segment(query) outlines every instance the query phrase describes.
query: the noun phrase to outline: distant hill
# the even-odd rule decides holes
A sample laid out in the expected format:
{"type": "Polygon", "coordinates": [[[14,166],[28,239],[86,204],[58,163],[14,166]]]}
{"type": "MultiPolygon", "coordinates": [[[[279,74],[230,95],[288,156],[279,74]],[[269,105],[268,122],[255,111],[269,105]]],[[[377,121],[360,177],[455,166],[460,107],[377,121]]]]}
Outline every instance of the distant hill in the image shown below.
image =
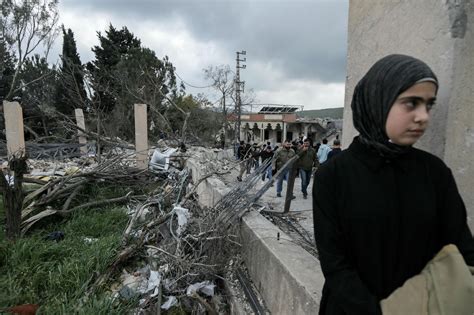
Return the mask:
{"type": "Polygon", "coordinates": [[[308,118],[325,118],[342,119],[343,117],[343,107],[339,108],[331,108],[316,110],[306,110],[297,112],[297,116],[299,117],[308,118]]]}

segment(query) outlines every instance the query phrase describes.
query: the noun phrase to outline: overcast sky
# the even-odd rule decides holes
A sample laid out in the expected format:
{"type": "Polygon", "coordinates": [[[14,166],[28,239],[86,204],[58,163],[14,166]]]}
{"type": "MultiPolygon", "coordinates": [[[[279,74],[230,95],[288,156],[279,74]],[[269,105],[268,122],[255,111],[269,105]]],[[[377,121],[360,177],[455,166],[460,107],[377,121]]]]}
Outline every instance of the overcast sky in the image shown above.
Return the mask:
{"type": "MultiPolygon", "coordinates": [[[[143,46],[153,49],[159,58],[167,55],[176,68],[176,72],[186,83],[198,86],[207,86],[203,73],[203,68],[225,64],[235,70],[236,51],[246,50],[247,68],[241,71],[241,80],[245,81],[245,88],[254,90],[257,103],[271,103],[301,105],[306,109],[316,109],[343,106],[345,76],[347,37],[348,0],[127,0],[61,0],[60,5],[60,22],[74,32],[79,54],[83,63],[94,58],[91,47],[98,44],[97,31],[104,33],[110,23],[119,30],[124,25],[141,40],[143,46]]],[[[209,89],[196,89],[186,85],[187,93],[205,93],[214,101],[218,97],[209,89]]],[[[51,57],[59,55],[63,41],[61,35],[56,41],[51,57]]]]}

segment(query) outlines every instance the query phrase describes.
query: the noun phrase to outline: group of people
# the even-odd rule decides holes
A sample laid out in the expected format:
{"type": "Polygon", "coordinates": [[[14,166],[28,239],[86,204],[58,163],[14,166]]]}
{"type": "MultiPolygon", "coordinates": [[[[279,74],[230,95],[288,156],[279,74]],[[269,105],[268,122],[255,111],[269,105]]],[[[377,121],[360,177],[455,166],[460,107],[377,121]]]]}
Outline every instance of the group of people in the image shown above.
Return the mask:
{"type": "MultiPolygon", "coordinates": [[[[268,164],[268,161],[273,161],[265,169],[262,174],[262,182],[266,179],[272,179],[273,175],[283,168],[286,162],[298,154],[298,158],[295,164],[297,171],[297,175],[301,180],[301,190],[304,199],[307,199],[308,194],[307,190],[313,173],[317,167],[341,152],[340,142],[338,139],[334,140],[332,148],[328,144],[328,140],[326,139],[314,146],[311,138],[304,138],[302,134],[298,140],[290,141],[288,140],[284,141],[281,148],[276,147],[272,147],[269,141],[260,148],[257,143],[252,144],[241,141],[237,150],[237,156],[240,161],[240,170],[236,180],[241,181],[245,172],[250,175],[252,168],[257,169],[260,164],[268,164]]],[[[277,180],[277,184],[276,189],[277,197],[281,197],[281,193],[283,188],[283,181],[288,180],[289,172],[289,168],[282,172],[277,180]]]]}
{"type": "Polygon", "coordinates": [[[239,174],[237,177],[237,181],[242,181],[242,177],[244,173],[250,174],[253,167],[255,169],[259,167],[260,163],[260,159],[262,159],[262,164],[268,157],[272,158],[274,150],[269,143],[265,144],[261,149],[256,142],[252,145],[241,140],[236,151],[236,156],[240,163],[240,167],[239,174]]]}

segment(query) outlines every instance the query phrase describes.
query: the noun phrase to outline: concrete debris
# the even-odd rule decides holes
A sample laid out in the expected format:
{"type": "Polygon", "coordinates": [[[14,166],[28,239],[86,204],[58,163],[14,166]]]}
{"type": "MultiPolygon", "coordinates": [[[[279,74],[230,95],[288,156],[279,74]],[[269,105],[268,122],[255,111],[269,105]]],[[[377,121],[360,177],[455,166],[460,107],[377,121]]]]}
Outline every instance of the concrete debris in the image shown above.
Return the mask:
{"type": "Polygon", "coordinates": [[[61,161],[55,160],[41,160],[29,159],[28,164],[31,171],[29,172],[31,176],[61,176],[70,175],[76,173],[80,171],[89,171],[97,167],[98,163],[92,158],[84,157],[79,158],[74,158],[62,160],[61,161]]]}

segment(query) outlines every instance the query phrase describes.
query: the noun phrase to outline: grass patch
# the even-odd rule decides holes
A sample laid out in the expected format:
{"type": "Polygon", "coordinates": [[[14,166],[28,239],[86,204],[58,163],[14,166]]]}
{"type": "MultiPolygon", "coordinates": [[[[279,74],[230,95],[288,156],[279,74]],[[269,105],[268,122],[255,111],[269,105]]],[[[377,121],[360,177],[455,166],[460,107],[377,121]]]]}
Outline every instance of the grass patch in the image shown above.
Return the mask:
{"type": "Polygon", "coordinates": [[[124,304],[113,302],[107,292],[99,292],[88,300],[84,305],[80,305],[80,301],[87,289],[87,283],[93,278],[96,273],[102,273],[114,258],[120,244],[122,233],[129,219],[122,208],[112,208],[79,210],[66,220],[53,220],[39,226],[26,236],[15,243],[8,242],[4,236],[4,213],[2,204],[0,212],[0,308],[29,303],[40,304],[39,314],[126,314],[133,305],[124,304]],[[63,231],[65,235],[64,240],[57,242],[43,239],[47,234],[54,231],[63,231]],[[92,238],[97,240],[91,243],[86,242],[84,238],[92,238]]]}

